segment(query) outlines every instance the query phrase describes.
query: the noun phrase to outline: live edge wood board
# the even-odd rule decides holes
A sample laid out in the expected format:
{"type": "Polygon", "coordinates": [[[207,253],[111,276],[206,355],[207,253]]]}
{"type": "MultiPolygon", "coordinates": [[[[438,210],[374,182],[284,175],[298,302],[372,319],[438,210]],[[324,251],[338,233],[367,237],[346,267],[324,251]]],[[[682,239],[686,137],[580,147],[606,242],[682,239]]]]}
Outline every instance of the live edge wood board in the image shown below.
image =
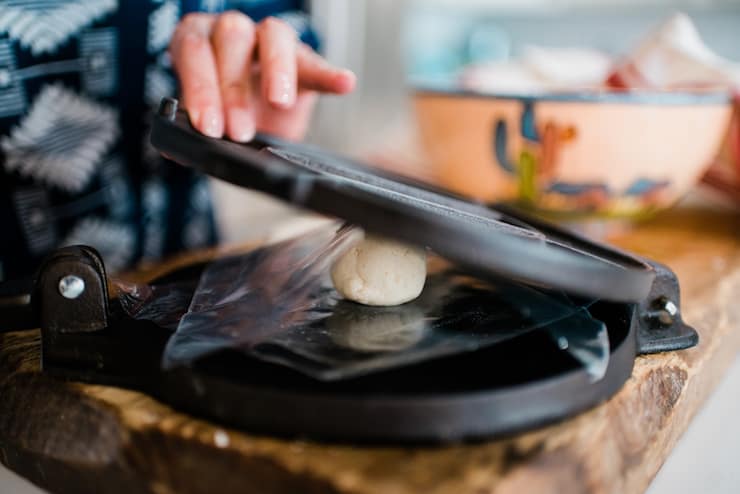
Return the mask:
{"type": "Polygon", "coordinates": [[[187,416],[138,393],[109,387],[59,382],[39,373],[39,334],[18,332],[0,337],[0,462],[51,492],[62,494],[341,493],[352,494],[463,493],[632,493],[644,490],[740,349],[740,214],[695,207],[673,210],[613,240],[616,244],[672,266],[681,280],[684,318],[699,330],[701,341],[696,349],[637,358],[633,375],[618,394],[603,405],[562,423],[505,440],[431,448],[357,447],[282,440],[249,435],[187,416]]]}

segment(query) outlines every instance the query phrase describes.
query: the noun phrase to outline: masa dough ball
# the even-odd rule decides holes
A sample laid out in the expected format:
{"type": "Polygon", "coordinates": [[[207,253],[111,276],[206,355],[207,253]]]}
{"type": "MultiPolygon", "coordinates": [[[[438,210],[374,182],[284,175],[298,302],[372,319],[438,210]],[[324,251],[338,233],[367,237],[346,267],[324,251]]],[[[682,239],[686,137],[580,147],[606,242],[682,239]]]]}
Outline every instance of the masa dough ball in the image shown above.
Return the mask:
{"type": "Polygon", "coordinates": [[[334,265],[331,274],[335,289],[345,298],[365,305],[382,306],[398,305],[415,299],[422,291],[426,277],[426,253],[425,249],[407,245],[393,240],[369,235],[343,255],[334,265]]]}

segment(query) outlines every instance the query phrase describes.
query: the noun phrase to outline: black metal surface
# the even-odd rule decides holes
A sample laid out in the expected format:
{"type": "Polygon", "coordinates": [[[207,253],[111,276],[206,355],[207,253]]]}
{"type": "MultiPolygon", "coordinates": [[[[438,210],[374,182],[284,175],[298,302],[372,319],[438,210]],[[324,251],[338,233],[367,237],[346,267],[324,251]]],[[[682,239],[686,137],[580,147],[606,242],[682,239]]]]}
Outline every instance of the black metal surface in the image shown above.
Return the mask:
{"type": "MultiPolygon", "coordinates": [[[[257,433],[307,437],[341,442],[408,443],[474,440],[505,435],[561,420],[597,404],[614,394],[630,375],[636,353],[662,350],[690,344],[690,339],[677,344],[671,332],[651,331],[647,340],[640,335],[642,320],[668,322],[652,309],[654,297],[672,299],[678,304],[675,275],[662,267],[651,298],[641,305],[598,302],[588,308],[593,317],[607,324],[611,353],[605,377],[595,382],[573,356],[561,350],[546,330],[534,331],[482,350],[440,358],[409,366],[337,382],[321,382],[279,365],[259,361],[229,349],[196,362],[193,366],[162,371],[161,356],[172,332],[147,321],[130,319],[122,310],[116,298],[106,308],[102,291],[106,277],[98,256],[89,248],[66,249],[50,257],[39,273],[34,304],[47,314],[43,319],[43,366],[45,371],[62,378],[139,389],[180,409],[257,433]],[[101,282],[100,291],[89,292],[102,306],[95,307],[92,299],[86,302],[57,298],[58,278],[74,272],[92,283],[101,282]],[[105,308],[107,320],[99,319],[100,308],[105,308]]],[[[203,267],[195,264],[164,276],[155,285],[197,279],[203,267]]]]}
{"type": "Polygon", "coordinates": [[[34,305],[40,316],[41,327],[49,332],[68,333],[90,332],[104,329],[108,324],[108,294],[107,279],[102,259],[94,249],[84,246],[72,246],[59,249],[46,258],[38,272],[35,289],[38,293],[34,294],[34,305]],[[60,282],[66,277],[72,276],[83,282],[84,289],[78,296],[72,299],[64,297],[60,289],[60,282]]]}
{"type": "Polygon", "coordinates": [[[624,302],[638,302],[648,295],[654,276],[651,266],[632,256],[603,249],[588,250],[561,243],[532,228],[523,228],[516,219],[483,206],[475,205],[386,172],[380,173],[366,166],[304,146],[279,141],[275,138],[261,136],[248,146],[211,138],[194,131],[185,112],[175,111],[176,100],[165,99],[153,123],[151,139],[154,146],[175,161],[235,184],[265,192],[284,200],[324,214],[339,217],[377,233],[410,243],[430,247],[442,256],[483,276],[494,276],[547,286],[579,295],[624,302]]]}
{"type": "Polygon", "coordinates": [[[59,333],[53,344],[65,350],[44,364],[46,371],[63,378],[139,389],[181,410],[257,433],[345,442],[396,443],[431,443],[499,437],[560,420],[600,403],[616,392],[630,375],[635,355],[635,305],[600,302],[590,308],[591,314],[608,324],[611,350],[609,366],[603,379],[594,382],[572,356],[560,349],[545,330],[532,332],[492,347],[342,381],[328,382],[318,381],[284,367],[250,358],[234,350],[225,350],[196,362],[193,366],[162,371],[159,363],[170,333],[146,321],[128,319],[113,302],[109,327],[94,333],[59,333]]]}
{"type": "Polygon", "coordinates": [[[37,273],[33,296],[33,307],[39,316],[42,335],[42,366],[67,365],[71,368],[83,368],[100,366],[103,359],[99,345],[100,339],[94,339],[91,335],[109,328],[109,299],[106,272],[100,255],[92,248],[85,246],[72,246],[59,249],[51,254],[44,260],[37,273]],[[62,295],[59,282],[68,275],[77,277],[84,282],[84,289],[76,298],[70,299],[62,295]],[[80,340],[87,342],[86,347],[80,351],[71,341],[80,340]]]}
{"type": "Polygon", "coordinates": [[[108,307],[108,292],[106,272],[102,259],[95,249],[80,245],[66,247],[55,250],[44,259],[33,277],[0,283],[0,331],[15,331],[42,328],[52,332],[82,332],[99,330],[107,327],[108,307]],[[75,299],[64,298],[60,290],[60,281],[66,276],[74,276],[83,283],[84,289],[75,299]]]}
{"type": "Polygon", "coordinates": [[[179,408],[252,431],[290,437],[303,436],[322,440],[382,443],[389,442],[417,443],[474,440],[504,436],[566,418],[606,400],[619,389],[631,373],[635,352],[631,305],[597,309],[610,313],[612,352],[608,371],[602,380],[593,383],[579,366],[558,350],[546,334],[539,332],[475,353],[432,361],[391,372],[378,374],[336,384],[319,383],[279,367],[256,362],[231,353],[217,354],[191,369],[180,369],[167,375],[160,393],[165,400],[179,408]]]}
{"type": "MultiPolygon", "coordinates": [[[[140,389],[180,409],[254,432],[287,436],[305,436],[321,440],[365,442],[440,442],[494,437],[532,428],[568,417],[601,402],[618,390],[630,374],[636,352],[636,305],[600,302],[589,309],[592,315],[608,325],[611,350],[610,362],[604,379],[594,382],[576,360],[558,348],[546,331],[536,331],[484,350],[434,360],[390,371],[338,382],[320,382],[281,366],[252,359],[230,349],[198,361],[195,365],[164,372],[160,366],[162,353],[171,333],[149,322],[127,318],[115,301],[110,306],[109,327],[95,332],[57,334],[43,345],[54,345],[54,352],[44,352],[44,369],[63,378],[140,389]]],[[[189,279],[199,273],[199,267],[192,266],[167,276],[167,282],[189,279]]]]}
{"type": "Polygon", "coordinates": [[[656,271],[656,277],[649,296],[638,305],[638,314],[637,349],[639,354],[646,354],[686,349],[697,345],[699,341],[699,335],[693,328],[684,323],[680,310],[680,289],[677,277],[667,266],[657,263],[652,263],[656,271]]]}
{"type": "MultiPolygon", "coordinates": [[[[638,326],[637,337],[638,354],[647,354],[686,349],[699,344],[699,334],[682,320],[680,309],[680,288],[678,278],[669,267],[651,260],[646,260],[653,268],[656,275],[649,293],[639,304],[636,322],[638,326]]],[[[565,230],[528,215],[508,205],[498,204],[495,208],[544,233],[562,243],[589,251],[602,252],[618,252],[625,255],[629,255],[614,247],[601,244],[570,231],[565,230]]]]}

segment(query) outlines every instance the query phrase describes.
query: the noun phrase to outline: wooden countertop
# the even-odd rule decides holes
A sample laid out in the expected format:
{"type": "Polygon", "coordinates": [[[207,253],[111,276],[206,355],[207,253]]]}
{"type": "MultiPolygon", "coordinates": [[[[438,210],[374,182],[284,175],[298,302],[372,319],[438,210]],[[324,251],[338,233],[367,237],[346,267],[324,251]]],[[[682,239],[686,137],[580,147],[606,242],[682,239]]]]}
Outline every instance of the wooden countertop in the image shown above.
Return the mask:
{"type": "Polygon", "coordinates": [[[274,439],[245,434],[184,415],[139,393],[109,387],[58,382],[38,372],[39,338],[34,332],[0,335],[0,462],[52,492],[76,494],[135,493],[169,494],[232,493],[344,493],[348,494],[465,493],[611,493],[640,492],[645,489],[699,408],[707,399],[740,348],[740,214],[685,206],[667,213],[613,240],[619,245],[672,266],[681,281],[684,319],[700,331],[700,346],[686,351],[637,358],[633,375],[617,395],[604,404],[570,420],[506,440],[431,448],[356,447],[274,439]]]}

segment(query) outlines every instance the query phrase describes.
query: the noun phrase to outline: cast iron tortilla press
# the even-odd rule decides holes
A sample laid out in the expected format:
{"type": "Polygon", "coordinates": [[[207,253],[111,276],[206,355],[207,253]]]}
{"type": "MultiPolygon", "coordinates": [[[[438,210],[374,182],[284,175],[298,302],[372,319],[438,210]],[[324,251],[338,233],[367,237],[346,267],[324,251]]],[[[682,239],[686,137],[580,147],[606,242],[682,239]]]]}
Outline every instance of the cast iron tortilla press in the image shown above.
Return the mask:
{"type": "MultiPolygon", "coordinates": [[[[475,204],[441,190],[310,147],[260,135],[247,145],[206,137],[195,131],[174,99],[164,99],[153,122],[151,143],[169,159],[226,181],[263,192],[290,203],[355,224],[369,231],[428,248],[454,266],[457,272],[479,279],[507,295],[533,289],[543,296],[572,301],[574,309],[531,330],[497,342],[330,380],[233,348],[222,348],[185,365],[163,366],[163,354],[177,327],[131,316],[118,297],[109,297],[109,283],[102,260],[92,248],[81,246],[62,248],[47,258],[30,284],[4,287],[0,307],[5,330],[41,327],[43,371],[60,378],[120,386],[143,391],[177,408],[254,433],[345,442],[404,443],[474,440],[510,434],[560,420],[596,405],[614,395],[630,375],[636,355],[689,348],[698,342],[698,334],[681,320],[678,279],[667,267],[588,240],[504,206],[491,207],[475,204]],[[585,327],[584,321],[596,321],[603,330],[604,364],[596,378],[578,352],[593,353],[592,341],[574,352],[572,347],[585,327]]],[[[500,309],[477,288],[449,303],[438,302],[436,312],[477,314],[474,319],[454,319],[436,333],[441,340],[465,334],[469,339],[484,338],[497,331],[495,319],[485,317],[500,309]]],[[[151,288],[180,286],[175,306],[186,312],[207,264],[195,264],[150,281],[151,288]]],[[[343,311],[366,311],[374,309],[344,304],[343,311]]],[[[290,344],[279,351],[291,353],[290,344]]]]}

